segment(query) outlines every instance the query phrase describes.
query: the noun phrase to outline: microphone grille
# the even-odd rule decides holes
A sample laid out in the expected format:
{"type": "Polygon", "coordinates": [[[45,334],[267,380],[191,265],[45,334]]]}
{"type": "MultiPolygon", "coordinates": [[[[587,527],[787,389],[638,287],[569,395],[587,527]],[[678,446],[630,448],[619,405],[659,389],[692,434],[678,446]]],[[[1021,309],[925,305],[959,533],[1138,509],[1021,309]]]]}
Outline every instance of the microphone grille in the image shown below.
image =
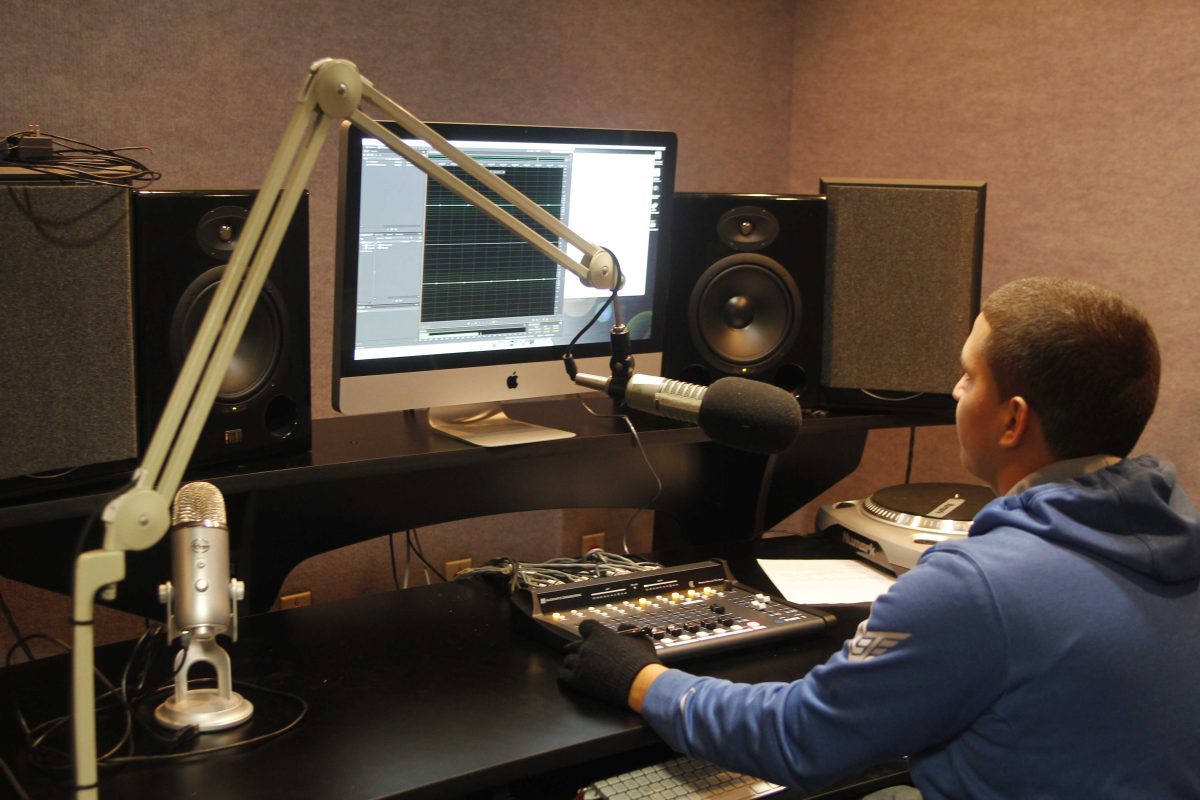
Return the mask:
{"type": "Polygon", "coordinates": [[[225,504],[221,492],[215,485],[205,482],[192,482],[185,485],[178,490],[175,496],[172,518],[172,526],[184,524],[202,524],[209,527],[224,527],[227,523],[225,504]]]}

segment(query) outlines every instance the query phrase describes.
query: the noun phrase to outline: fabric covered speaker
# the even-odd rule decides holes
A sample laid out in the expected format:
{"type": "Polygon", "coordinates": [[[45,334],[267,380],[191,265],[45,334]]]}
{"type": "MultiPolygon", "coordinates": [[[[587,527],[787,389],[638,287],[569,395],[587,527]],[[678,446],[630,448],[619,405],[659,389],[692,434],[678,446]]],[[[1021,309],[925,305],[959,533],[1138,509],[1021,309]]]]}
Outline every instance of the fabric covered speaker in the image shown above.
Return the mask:
{"type": "Polygon", "coordinates": [[[769,382],[794,392],[806,409],[816,404],[819,388],[824,280],[826,201],[822,197],[806,196],[677,193],[674,197],[667,337],[664,353],[664,375],[704,386],[723,376],[739,376],[769,382]]]}
{"type": "Polygon", "coordinates": [[[823,404],[832,406],[944,408],[954,405],[950,394],[961,372],[959,351],[979,310],[986,184],[982,182],[959,182],[825,178],[820,187],[828,202],[827,274],[821,381],[823,404]]]}
{"type": "Polygon", "coordinates": [[[0,479],[39,474],[42,481],[82,467],[129,462],[137,455],[132,289],[130,272],[129,193],[126,189],[88,185],[2,183],[0,189],[0,373],[5,387],[0,392],[0,479]]]}
{"type": "MultiPolygon", "coordinates": [[[[134,227],[138,341],[139,433],[143,450],[148,444],[188,350],[219,283],[255,197],[254,191],[144,191],[134,194],[134,227]]],[[[305,194],[282,241],[270,273],[227,372],[195,450],[192,463],[238,460],[306,451],[311,447],[311,414],[308,291],[308,198],[305,194]]]]}

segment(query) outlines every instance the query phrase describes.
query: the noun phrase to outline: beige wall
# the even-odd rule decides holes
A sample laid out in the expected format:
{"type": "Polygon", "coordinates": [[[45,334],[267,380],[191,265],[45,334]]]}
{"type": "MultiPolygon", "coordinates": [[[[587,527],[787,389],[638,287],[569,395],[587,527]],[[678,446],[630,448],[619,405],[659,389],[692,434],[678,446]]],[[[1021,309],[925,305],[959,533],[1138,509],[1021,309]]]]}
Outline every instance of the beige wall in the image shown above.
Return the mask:
{"type": "MultiPolygon", "coordinates": [[[[1158,409],[1138,447],[1174,461],[1193,498],[1200,496],[1200,424],[1195,411],[1200,373],[1195,347],[1200,274],[1200,6],[1193,0],[1038,0],[898,0],[802,0],[797,4],[792,92],[790,189],[815,192],[821,175],[988,180],[984,292],[1017,277],[1046,273],[1091,280],[1126,294],[1145,311],[1156,328],[1164,355],[1164,376],[1158,409]]],[[[947,480],[958,447],[951,430],[917,434],[931,452],[917,459],[913,480],[947,480]]],[[[880,449],[873,438],[864,468],[852,478],[862,490],[894,482],[903,452],[893,431],[880,449]]]]}
{"type": "MultiPolygon", "coordinates": [[[[164,173],[162,188],[254,187],[265,169],[310,61],[331,54],[352,59],[381,89],[425,119],[671,129],[680,135],[679,190],[691,191],[815,192],[820,175],[988,179],[985,291],[1016,276],[1046,272],[1089,278],[1125,292],[1146,309],[1159,332],[1166,358],[1163,400],[1142,444],[1177,462],[1194,495],[1200,495],[1200,456],[1192,404],[1199,375],[1193,350],[1200,174],[1200,10],[1193,1],[855,0],[429,0],[406,2],[196,2],[184,7],[165,3],[8,0],[0,29],[0,127],[6,132],[36,121],[49,131],[104,145],[152,144],[147,162],[164,173]]],[[[594,527],[617,528],[623,520],[577,512],[540,512],[441,526],[422,532],[432,559],[506,554],[551,555],[594,527]]],[[[317,416],[328,416],[336,156],[328,143],[311,184],[313,394],[317,416]]],[[[317,600],[390,587],[386,540],[377,540],[300,566],[286,589],[312,588],[317,600]]],[[[907,431],[873,431],[863,468],[821,499],[857,497],[904,479],[907,431]]],[[[962,480],[952,428],[918,431],[913,480],[962,480]]],[[[60,598],[0,580],[0,586],[26,630],[53,628],[66,614],[60,598]]],[[[780,527],[808,531],[812,505],[780,527]]],[[[129,635],[128,620],[105,623],[100,636],[129,635]]]]}

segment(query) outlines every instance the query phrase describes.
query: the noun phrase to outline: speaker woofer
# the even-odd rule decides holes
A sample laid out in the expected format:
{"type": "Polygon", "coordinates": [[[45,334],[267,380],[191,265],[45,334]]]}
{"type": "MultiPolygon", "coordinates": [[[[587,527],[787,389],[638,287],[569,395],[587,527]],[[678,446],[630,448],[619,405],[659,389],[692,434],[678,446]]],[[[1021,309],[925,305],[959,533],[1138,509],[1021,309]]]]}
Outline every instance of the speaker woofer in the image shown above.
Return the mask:
{"type": "MultiPolygon", "coordinates": [[[[246,401],[261,391],[274,373],[286,344],[287,324],[277,290],[267,281],[258,299],[218,391],[217,401],[232,404],[246,401]]],[[[201,324],[225,270],[224,265],[208,270],[197,277],[183,293],[173,315],[170,332],[170,342],[173,365],[179,370],[201,324]]]]}
{"type": "Polygon", "coordinates": [[[704,272],[693,289],[689,308],[689,323],[694,345],[704,356],[729,371],[740,374],[751,374],[773,367],[786,357],[796,337],[802,312],[799,290],[785,268],[773,259],[754,254],[739,254],[720,259],[704,272]]]}

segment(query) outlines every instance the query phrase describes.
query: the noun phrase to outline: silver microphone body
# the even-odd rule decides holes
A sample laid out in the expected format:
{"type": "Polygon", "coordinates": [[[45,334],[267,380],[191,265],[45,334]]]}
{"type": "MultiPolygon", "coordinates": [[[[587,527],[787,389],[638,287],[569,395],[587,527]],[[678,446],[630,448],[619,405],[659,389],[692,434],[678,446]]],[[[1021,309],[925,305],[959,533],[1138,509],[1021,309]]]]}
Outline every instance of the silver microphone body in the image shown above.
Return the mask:
{"type": "MultiPolygon", "coordinates": [[[[699,421],[701,404],[707,391],[707,387],[671,379],[634,373],[625,386],[622,401],[630,408],[687,423],[695,424],[699,421]]],[[[577,384],[607,392],[611,384],[611,378],[580,373],[574,378],[577,384]]]]}
{"type": "Polygon", "coordinates": [[[209,488],[196,491],[195,505],[186,506],[177,500],[172,532],[172,578],[174,585],[174,608],[175,626],[181,631],[189,631],[198,638],[211,637],[227,631],[231,616],[229,538],[223,499],[214,485],[201,483],[184,486],[209,488]],[[186,512],[180,519],[180,508],[186,512]]]}
{"type": "Polygon", "coordinates": [[[159,587],[160,598],[167,606],[168,639],[183,637],[184,646],[175,656],[175,691],[155,709],[155,719],[164,726],[180,729],[194,726],[202,731],[225,729],[243,723],[253,715],[253,704],[233,690],[231,659],[216,640],[217,635],[228,632],[233,640],[237,639],[236,602],[243,597],[244,585],[230,578],[229,539],[224,500],[218,488],[204,481],[185,484],[176,494],[172,519],[172,582],[159,587]],[[203,662],[211,666],[216,675],[216,688],[193,688],[188,684],[191,667],[203,662]]]}
{"type": "Polygon", "coordinates": [[[577,384],[605,392],[629,408],[699,426],[716,443],[748,452],[768,454],[783,451],[796,440],[802,421],[802,413],[797,398],[787,390],[762,382],[731,376],[719,379],[709,387],[671,379],[634,373],[623,386],[614,383],[612,378],[579,373],[574,377],[577,384]]]}

